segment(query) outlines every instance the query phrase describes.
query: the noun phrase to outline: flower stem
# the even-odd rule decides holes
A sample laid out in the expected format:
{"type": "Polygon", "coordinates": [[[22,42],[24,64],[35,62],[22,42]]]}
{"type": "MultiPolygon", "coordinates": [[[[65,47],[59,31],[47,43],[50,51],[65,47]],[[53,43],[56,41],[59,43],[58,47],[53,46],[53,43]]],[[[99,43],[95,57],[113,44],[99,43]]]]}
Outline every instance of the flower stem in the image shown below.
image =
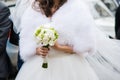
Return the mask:
{"type": "MultiPolygon", "coordinates": [[[[42,67],[44,68],[48,68],[47,56],[46,56],[44,57],[43,58],[43,62],[42,67]]],[[[45,46],[42,46],[49,49],[49,44],[45,46]]]]}
{"type": "Polygon", "coordinates": [[[42,67],[44,68],[48,68],[48,63],[46,57],[42,58],[44,59],[43,62],[42,67]]]}

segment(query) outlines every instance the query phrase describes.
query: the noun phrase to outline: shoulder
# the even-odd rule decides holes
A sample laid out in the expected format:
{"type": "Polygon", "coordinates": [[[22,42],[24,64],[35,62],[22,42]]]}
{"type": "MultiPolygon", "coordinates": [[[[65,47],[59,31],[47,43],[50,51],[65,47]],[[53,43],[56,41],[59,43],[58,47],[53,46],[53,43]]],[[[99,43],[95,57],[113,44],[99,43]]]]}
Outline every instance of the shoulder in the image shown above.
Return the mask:
{"type": "Polygon", "coordinates": [[[10,14],[9,8],[4,4],[5,3],[0,2],[0,13],[9,14],[10,14]]]}
{"type": "Polygon", "coordinates": [[[2,22],[7,19],[8,19],[8,18],[10,14],[9,8],[4,4],[0,2],[0,23],[2,20],[2,22]]]}
{"type": "Polygon", "coordinates": [[[0,9],[4,9],[2,8],[6,7],[4,3],[0,2],[0,9]]]}
{"type": "Polygon", "coordinates": [[[88,14],[90,13],[90,11],[89,7],[85,1],[79,0],[75,0],[73,4],[73,6],[75,9],[76,10],[80,12],[80,13],[84,13],[84,12],[88,14]]]}
{"type": "Polygon", "coordinates": [[[82,14],[86,15],[87,14],[91,14],[90,10],[86,2],[81,0],[68,0],[68,1],[65,6],[62,6],[65,8],[60,10],[62,11],[66,11],[66,13],[71,13],[81,16],[82,14]]]}

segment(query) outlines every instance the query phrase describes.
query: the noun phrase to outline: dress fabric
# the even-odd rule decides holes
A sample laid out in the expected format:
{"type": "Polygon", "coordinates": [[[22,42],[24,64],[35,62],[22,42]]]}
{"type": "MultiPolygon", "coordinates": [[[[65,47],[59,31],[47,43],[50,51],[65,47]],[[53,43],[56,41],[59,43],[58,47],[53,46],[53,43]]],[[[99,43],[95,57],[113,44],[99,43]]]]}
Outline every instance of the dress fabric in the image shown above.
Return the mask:
{"type": "Polygon", "coordinates": [[[93,19],[88,8],[85,3],[79,0],[69,0],[52,16],[51,20],[39,12],[34,10],[31,6],[28,7],[24,13],[21,19],[21,23],[20,24],[19,29],[15,29],[21,34],[19,34],[20,40],[19,39],[20,50],[20,54],[21,58],[25,61],[15,80],[119,80],[120,75],[119,70],[120,65],[119,61],[120,53],[119,55],[120,49],[112,40],[111,40],[106,37],[104,33],[103,33],[98,29],[96,27],[93,19]],[[48,64],[48,68],[46,69],[42,68],[43,59],[42,57],[35,54],[36,52],[36,48],[42,45],[37,45],[33,34],[36,28],[38,28],[40,25],[50,23],[52,27],[53,27],[58,31],[59,35],[58,43],[62,45],[68,45],[72,46],[74,51],[75,51],[75,54],[71,54],[56,50],[52,48],[51,47],[47,58],[48,64]],[[108,47],[110,46],[116,46],[114,47],[108,47]],[[111,49],[115,49],[115,51],[113,50],[111,49]]]}

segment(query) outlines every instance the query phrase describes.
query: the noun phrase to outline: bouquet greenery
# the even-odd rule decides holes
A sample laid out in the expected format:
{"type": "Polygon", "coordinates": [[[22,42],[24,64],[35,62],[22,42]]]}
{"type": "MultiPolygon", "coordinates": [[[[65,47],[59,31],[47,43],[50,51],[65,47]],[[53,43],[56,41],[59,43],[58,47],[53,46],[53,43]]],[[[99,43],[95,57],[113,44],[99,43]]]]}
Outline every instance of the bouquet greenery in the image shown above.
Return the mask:
{"type": "MultiPolygon", "coordinates": [[[[44,47],[49,48],[49,46],[53,46],[56,41],[58,38],[58,33],[53,27],[52,28],[50,24],[44,24],[46,25],[41,25],[40,27],[35,30],[34,35],[36,39],[38,45],[39,44],[40,44],[44,47]]],[[[46,57],[43,57],[44,60],[43,61],[42,67],[44,68],[48,68],[48,63],[46,57]]]]}

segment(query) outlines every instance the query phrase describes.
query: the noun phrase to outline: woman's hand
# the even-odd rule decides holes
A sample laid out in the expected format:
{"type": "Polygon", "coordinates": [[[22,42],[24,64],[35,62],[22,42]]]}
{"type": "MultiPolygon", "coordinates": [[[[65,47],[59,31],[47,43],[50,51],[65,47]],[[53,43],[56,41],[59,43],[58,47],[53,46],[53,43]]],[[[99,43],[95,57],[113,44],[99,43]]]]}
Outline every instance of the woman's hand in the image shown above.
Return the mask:
{"type": "Polygon", "coordinates": [[[56,42],[53,47],[54,48],[58,50],[63,51],[67,53],[74,53],[73,48],[71,46],[65,45],[61,45],[57,43],[59,42],[56,42]]]}
{"type": "Polygon", "coordinates": [[[37,47],[36,50],[36,54],[39,55],[46,56],[48,53],[49,49],[44,47],[37,47]]]}

